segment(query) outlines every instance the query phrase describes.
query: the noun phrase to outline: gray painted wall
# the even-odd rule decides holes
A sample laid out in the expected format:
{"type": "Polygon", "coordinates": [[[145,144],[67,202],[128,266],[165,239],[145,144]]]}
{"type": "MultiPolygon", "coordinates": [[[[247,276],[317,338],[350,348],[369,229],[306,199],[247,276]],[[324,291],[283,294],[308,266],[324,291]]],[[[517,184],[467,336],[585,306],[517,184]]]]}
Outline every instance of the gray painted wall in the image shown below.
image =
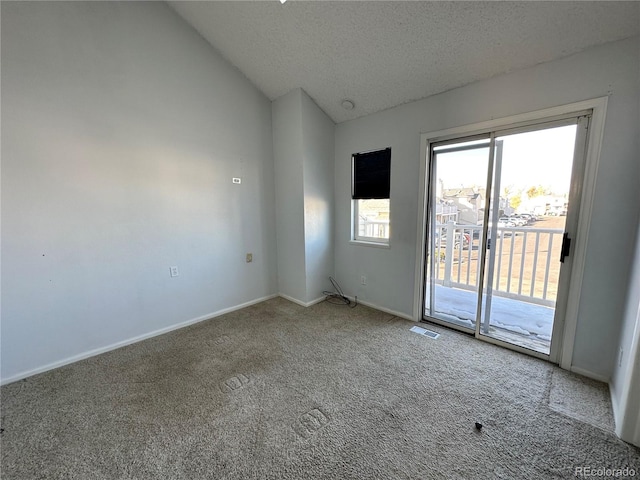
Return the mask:
{"type": "Polygon", "coordinates": [[[622,350],[622,356],[619,362],[615,364],[611,384],[612,399],[616,421],[616,433],[625,440],[640,446],[640,225],[636,241],[635,258],[629,283],[628,298],[620,338],[619,346],[622,350]]]}
{"type": "Polygon", "coordinates": [[[302,89],[295,89],[273,102],[273,140],[276,171],[276,206],[279,292],[304,305],[323,297],[322,292],[330,287],[328,277],[333,274],[333,180],[334,124],[302,89]]]}
{"type": "Polygon", "coordinates": [[[314,102],[303,90],[301,101],[302,113],[302,126],[304,169],[305,250],[305,262],[307,290],[306,295],[306,302],[311,302],[323,297],[323,290],[332,290],[329,278],[334,272],[334,164],[334,123],[314,102]]]}
{"type": "Polygon", "coordinates": [[[2,379],[6,379],[127,340],[276,293],[275,203],[270,102],[166,5],[154,2],[17,2],[2,2],[2,379]],[[168,267],[177,265],[181,275],[171,279],[168,267]],[[246,252],[253,252],[253,263],[245,263],[246,252]],[[232,177],[242,177],[242,185],[232,185],[232,177]]]}
{"type": "Polygon", "coordinates": [[[335,200],[336,204],[335,271],[347,294],[356,294],[363,300],[405,315],[412,315],[417,231],[420,134],[556,106],[610,94],[600,166],[597,176],[591,229],[587,249],[587,257],[574,350],[573,366],[607,379],[612,373],[626,300],[640,205],[638,185],[640,165],[638,161],[638,106],[640,102],[639,56],[640,38],[636,38],[597,47],[563,59],[473,84],[422,100],[337,125],[336,129],[335,200]],[[392,146],[391,201],[391,237],[389,250],[350,244],[350,185],[351,153],[392,146]],[[367,286],[358,285],[361,274],[367,274],[367,286]]]}
{"type": "Polygon", "coordinates": [[[275,167],[275,195],[277,247],[278,285],[279,293],[306,304],[305,234],[304,223],[303,139],[302,134],[302,113],[301,106],[302,90],[296,89],[274,101],[272,106],[273,148],[275,167]]]}

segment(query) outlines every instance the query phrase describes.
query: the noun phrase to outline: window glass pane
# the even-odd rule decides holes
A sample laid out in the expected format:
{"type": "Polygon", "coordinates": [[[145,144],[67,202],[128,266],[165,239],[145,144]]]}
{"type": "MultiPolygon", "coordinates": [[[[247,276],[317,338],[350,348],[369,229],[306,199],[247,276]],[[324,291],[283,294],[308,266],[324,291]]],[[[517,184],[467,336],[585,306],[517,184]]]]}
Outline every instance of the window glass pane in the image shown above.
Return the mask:
{"type": "Polygon", "coordinates": [[[369,199],[367,200],[356,200],[357,204],[355,211],[357,216],[356,223],[357,228],[356,233],[356,239],[365,239],[382,241],[389,239],[389,223],[390,203],[389,199],[369,199]]]}

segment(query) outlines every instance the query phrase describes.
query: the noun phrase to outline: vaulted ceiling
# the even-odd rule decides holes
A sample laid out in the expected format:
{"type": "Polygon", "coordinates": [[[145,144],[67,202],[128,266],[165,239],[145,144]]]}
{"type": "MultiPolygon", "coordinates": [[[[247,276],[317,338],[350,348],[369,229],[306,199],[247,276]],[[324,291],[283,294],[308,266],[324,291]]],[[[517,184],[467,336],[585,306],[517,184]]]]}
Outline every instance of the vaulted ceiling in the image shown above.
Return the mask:
{"type": "Polygon", "coordinates": [[[472,82],[573,54],[589,47],[640,34],[640,2],[579,2],[505,1],[498,2],[358,1],[312,1],[290,0],[283,4],[276,0],[258,1],[210,1],[206,2],[174,1],[169,4],[228,60],[241,71],[272,100],[295,88],[302,87],[336,123],[351,119],[455,88],[472,82]],[[353,100],[355,108],[347,111],[340,105],[343,99],[353,100]]]}

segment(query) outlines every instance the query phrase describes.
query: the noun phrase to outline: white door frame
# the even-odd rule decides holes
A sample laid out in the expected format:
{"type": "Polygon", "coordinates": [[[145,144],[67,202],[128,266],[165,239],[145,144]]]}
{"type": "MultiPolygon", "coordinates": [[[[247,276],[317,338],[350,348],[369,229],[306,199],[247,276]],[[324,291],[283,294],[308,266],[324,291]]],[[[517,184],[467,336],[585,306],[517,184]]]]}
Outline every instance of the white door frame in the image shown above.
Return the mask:
{"type": "Polygon", "coordinates": [[[587,243],[592,214],[595,186],[603,137],[608,97],[601,97],[550,108],[438,131],[421,134],[418,214],[413,318],[417,321],[422,321],[424,302],[424,278],[427,212],[427,197],[426,193],[428,164],[428,156],[431,142],[462,136],[467,136],[518,125],[552,120],[556,117],[564,116],[586,110],[592,110],[589,135],[585,161],[582,193],[580,202],[577,232],[573,247],[573,261],[563,332],[558,359],[560,367],[567,370],[572,370],[573,351],[578,320],[578,309],[582,287],[582,281],[586,258],[587,243]]]}

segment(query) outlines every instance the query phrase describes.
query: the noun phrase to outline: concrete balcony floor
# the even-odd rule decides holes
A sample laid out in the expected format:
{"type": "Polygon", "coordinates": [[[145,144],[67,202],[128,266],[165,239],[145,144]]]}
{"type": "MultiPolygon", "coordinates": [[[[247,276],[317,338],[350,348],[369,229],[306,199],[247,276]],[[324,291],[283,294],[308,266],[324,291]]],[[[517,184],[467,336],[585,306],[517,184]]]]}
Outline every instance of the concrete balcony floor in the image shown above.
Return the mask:
{"type": "MultiPolygon", "coordinates": [[[[489,331],[484,335],[542,353],[549,354],[555,309],[553,308],[494,295],[491,301],[491,307],[489,331]]],[[[472,291],[436,285],[432,315],[434,318],[460,326],[474,329],[477,306],[477,294],[472,291]]],[[[485,310],[483,301],[483,315],[485,310]]]]}

